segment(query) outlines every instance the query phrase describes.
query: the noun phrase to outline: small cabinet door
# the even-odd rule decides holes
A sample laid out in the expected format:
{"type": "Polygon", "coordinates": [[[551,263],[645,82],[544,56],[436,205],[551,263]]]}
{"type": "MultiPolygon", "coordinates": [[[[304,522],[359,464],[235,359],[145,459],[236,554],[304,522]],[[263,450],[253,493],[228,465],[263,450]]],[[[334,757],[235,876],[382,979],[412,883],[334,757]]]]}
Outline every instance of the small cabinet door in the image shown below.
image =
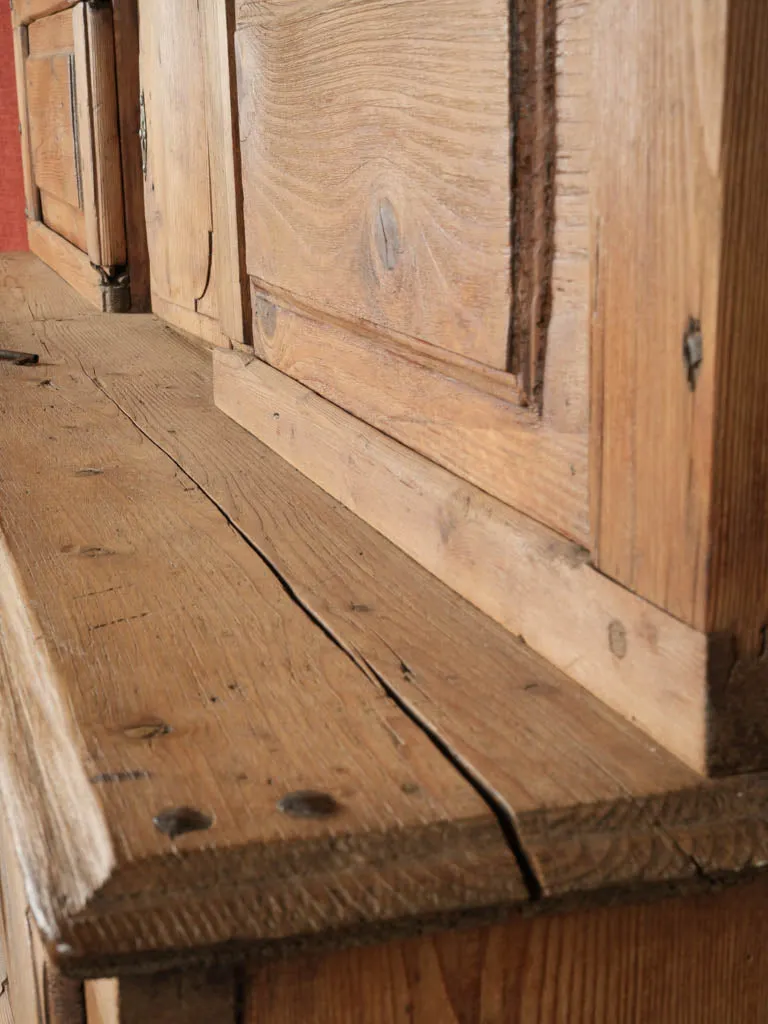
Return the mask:
{"type": "Polygon", "coordinates": [[[80,3],[68,9],[36,20],[21,29],[24,34],[24,76],[27,110],[30,172],[34,189],[33,208],[28,215],[87,255],[90,262],[110,276],[127,262],[115,75],[115,60],[111,8],[80,3]]]}

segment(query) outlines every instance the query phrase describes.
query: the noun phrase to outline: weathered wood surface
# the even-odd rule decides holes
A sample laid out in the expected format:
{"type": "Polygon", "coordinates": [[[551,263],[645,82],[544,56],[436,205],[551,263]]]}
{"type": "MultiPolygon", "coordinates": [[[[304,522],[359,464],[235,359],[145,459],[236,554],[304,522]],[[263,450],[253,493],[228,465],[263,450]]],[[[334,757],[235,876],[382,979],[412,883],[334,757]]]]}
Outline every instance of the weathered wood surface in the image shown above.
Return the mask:
{"type": "Polygon", "coordinates": [[[291,307],[290,301],[254,287],[252,293],[255,350],[269,363],[375,427],[517,509],[584,543],[590,537],[587,510],[587,437],[583,434],[556,431],[533,410],[519,406],[519,395],[510,375],[496,375],[491,388],[488,376],[447,364],[433,355],[420,357],[404,346],[340,324],[318,319],[307,312],[291,307]]]}
{"type": "Polygon", "coordinates": [[[510,252],[510,168],[508,3],[504,0],[428,0],[419,4],[351,1],[342,7],[320,0],[250,2],[237,2],[238,77],[248,273],[259,280],[287,289],[315,310],[373,324],[458,353],[502,370],[507,366],[511,297],[510,252]],[[318,48],[319,38],[334,38],[333,47],[318,48]]]}
{"type": "Polygon", "coordinates": [[[591,133],[590,4],[565,0],[553,19],[549,5],[530,0],[504,3],[433,0],[427,5],[351,3],[342,12],[324,0],[260,4],[239,0],[237,46],[248,273],[254,290],[254,342],[266,360],[380,429],[533,517],[585,545],[591,536],[588,508],[589,170],[591,133]],[[323,52],[312,41],[326,29],[338,42],[323,52]],[[366,59],[374,40],[380,56],[366,59]]]}
{"type": "Polygon", "coordinates": [[[595,572],[584,551],[395,442],[260,361],[233,351],[215,355],[214,396],[218,406],[441,579],[556,665],[700,771],[706,766],[706,638],[595,572]]]}
{"type": "Polygon", "coordinates": [[[372,948],[298,958],[253,966],[247,978],[246,1024],[461,1024],[478,1021],[489,1024],[764,1024],[768,1016],[768,884],[763,881],[728,891],[651,905],[616,907],[514,921],[482,930],[453,932],[372,948]]]}
{"type": "MultiPolygon", "coordinates": [[[[596,554],[602,570],[706,632],[727,633],[740,656],[758,655],[768,608],[768,535],[765,530],[768,406],[765,401],[768,367],[764,337],[768,295],[762,285],[768,271],[768,87],[761,57],[768,43],[768,7],[759,0],[650,4],[640,0],[604,0],[595,22],[596,111],[593,263],[595,271],[595,460],[599,463],[596,554]]],[[[755,742],[768,742],[765,672],[758,687],[741,695],[747,719],[759,724],[755,742]]],[[[749,726],[741,722],[742,743],[749,726]]]]}
{"type": "MultiPolygon", "coordinates": [[[[766,861],[766,780],[707,784],[457,596],[212,407],[209,356],[151,317],[76,316],[76,300],[56,323],[33,319],[18,293],[22,267],[38,287],[54,276],[30,257],[2,257],[12,319],[3,326],[4,344],[45,352],[44,366],[2,370],[12,389],[0,387],[7,423],[22,423],[3,493],[4,527],[30,580],[46,578],[36,609],[58,676],[70,696],[86,775],[108,827],[117,868],[81,910],[58,918],[68,969],[104,973],[133,961],[167,962],[170,948],[199,950],[241,936],[288,940],[300,930],[342,942],[440,918],[440,908],[471,913],[546,894],[583,899],[606,888],[636,894],[638,886],[700,885],[703,877],[752,870],[766,861]],[[275,815],[275,799],[287,789],[316,785],[322,771],[345,807],[340,816],[321,823],[275,815]],[[214,811],[214,828],[169,840],[154,829],[149,811],[180,802],[214,811]],[[493,805],[527,873],[525,888],[494,817],[427,738],[437,738],[493,805]],[[45,477],[33,471],[47,452],[45,477]],[[230,881],[201,891],[213,877],[230,881]],[[173,581],[159,598],[158,579],[173,581]],[[292,872],[304,878],[298,894],[292,872]]],[[[34,818],[40,807],[31,797],[24,808],[34,818]]]]}
{"type": "Polygon", "coordinates": [[[497,822],[481,798],[377,684],[322,632],[208,498],[122,414],[104,391],[87,349],[76,355],[65,346],[85,334],[101,347],[138,332],[153,344],[173,337],[154,319],[87,318],[4,326],[6,346],[25,345],[45,355],[38,368],[4,367],[2,394],[8,461],[4,460],[3,529],[19,582],[4,588],[4,622],[23,613],[26,592],[34,591],[37,626],[14,623],[8,634],[25,651],[41,633],[50,662],[44,672],[29,673],[13,650],[7,654],[4,690],[16,713],[3,716],[3,787],[12,827],[32,884],[31,901],[60,958],[70,964],[210,945],[378,923],[388,918],[512,902],[527,895],[497,822]],[[280,797],[303,789],[334,795],[339,811],[316,821],[280,812],[280,797]],[[195,807],[209,817],[211,827],[169,839],[152,821],[166,807],[195,807]],[[58,798],[34,785],[38,758],[55,740],[61,762],[45,762],[64,780],[58,798]],[[72,831],[86,826],[88,802],[93,806],[88,842],[72,831]],[[39,705],[40,722],[24,720],[39,705]],[[45,450],[46,474],[37,472],[45,450]]]}

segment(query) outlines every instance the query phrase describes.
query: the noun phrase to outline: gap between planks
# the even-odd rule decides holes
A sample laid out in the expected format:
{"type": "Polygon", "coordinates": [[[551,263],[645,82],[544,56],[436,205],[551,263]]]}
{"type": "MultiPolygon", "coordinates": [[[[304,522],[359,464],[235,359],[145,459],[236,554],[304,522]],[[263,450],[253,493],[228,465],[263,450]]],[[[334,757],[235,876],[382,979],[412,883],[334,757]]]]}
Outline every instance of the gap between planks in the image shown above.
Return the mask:
{"type": "Polygon", "coordinates": [[[481,775],[448,743],[422,714],[400,694],[392,683],[325,621],[300,594],[265,550],[257,545],[220,503],[184,466],[132,417],[128,411],[105,389],[95,373],[91,374],[83,366],[83,371],[96,387],[133,425],[148,441],[173,462],[179,470],[212,504],[228,524],[274,575],[287,595],[343,654],[377,686],[381,688],[474,789],[495,817],[519,870],[531,901],[541,900],[543,893],[543,885],[517,826],[514,811],[500,796],[487,786],[481,775]]]}

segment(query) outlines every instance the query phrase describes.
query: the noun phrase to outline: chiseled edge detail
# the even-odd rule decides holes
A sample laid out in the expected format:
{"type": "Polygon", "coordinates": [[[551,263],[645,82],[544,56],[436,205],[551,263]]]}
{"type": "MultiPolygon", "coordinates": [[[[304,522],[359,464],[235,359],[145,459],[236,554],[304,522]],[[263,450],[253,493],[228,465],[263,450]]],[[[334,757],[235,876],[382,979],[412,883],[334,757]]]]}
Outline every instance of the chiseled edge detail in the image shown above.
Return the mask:
{"type": "Polygon", "coordinates": [[[0,530],[0,789],[7,830],[20,863],[29,904],[44,938],[55,942],[62,918],[82,910],[94,892],[109,878],[116,860],[104,813],[88,779],[80,756],[75,723],[62,698],[51,658],[34,620],[6,540],[0,530]]]}

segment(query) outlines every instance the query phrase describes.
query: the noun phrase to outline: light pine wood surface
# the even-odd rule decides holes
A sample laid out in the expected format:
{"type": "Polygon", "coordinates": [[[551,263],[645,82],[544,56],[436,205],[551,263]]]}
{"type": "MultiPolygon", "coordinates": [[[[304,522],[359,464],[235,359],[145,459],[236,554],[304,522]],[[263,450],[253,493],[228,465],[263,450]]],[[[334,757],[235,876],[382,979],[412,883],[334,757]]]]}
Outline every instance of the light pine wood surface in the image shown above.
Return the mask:
{"type": "Polygon", "coordinates": [[[321,0],[271,0],[267,3],[237,2],[238,78],[248,274],[286,289],[315,310],[373,324],[460,353],[490,367],[506,368],[511,297],[510,264],[510,160],[508,86],[508,5],[502,0],[427,0],[420,4],[352,1],[340,7],[321,0]],[[334,47],[318,48],[317,39],[334,38],[334,47]]]}
{"type": "Polygon", "coordinates": [[[241,353],[217,353],[214,362],[214,392],[217,405],[314,481],[402,548],[405,552],[557,666],[644,729],[697,770],[706,769],[706,638],[593,571],[584,551],[399,444],[261,362],[241,353]]]}

